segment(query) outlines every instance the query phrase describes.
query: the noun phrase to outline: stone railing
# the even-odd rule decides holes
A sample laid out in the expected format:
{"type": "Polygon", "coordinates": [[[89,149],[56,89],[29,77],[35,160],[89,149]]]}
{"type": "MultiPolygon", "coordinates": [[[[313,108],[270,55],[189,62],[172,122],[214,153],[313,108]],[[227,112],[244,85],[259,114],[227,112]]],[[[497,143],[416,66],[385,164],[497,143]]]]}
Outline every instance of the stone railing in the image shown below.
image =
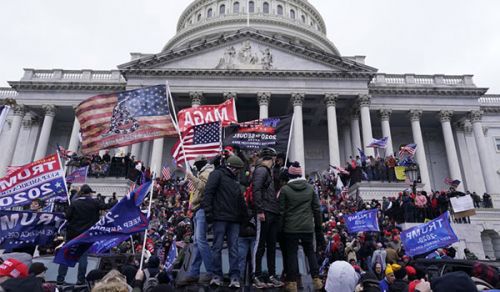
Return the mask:
{"type": "Polygon", "coordinates": [[[121,75],[119,70],[62,70],[60,69],[46,70],[24,69],[24,75],[21,81],[42,81],[49,82],[47,81],[64,82],[100,82],[113,83],[115,82],[120,83],[125,81],[121,75]]]}
{"type": "Polygon", "coordinates": [[[486,95],[478,99],[481,106],[500,106],[500,95],[486,95]]]}
{"type": "Polygon", "coordinates": [[[13,98],[18,96],[18,94],[14,89],[5,87],[0,87],[0,98],[13,98]]]}
{"type": "Polygon", "coordinates": [[[405,74],[395,74],[377,73],[373,79],[371,83],[372,85],[383,86],[430,86],[447,87],[451,86],[458,87],[475,87],[472,75],[427,75],[405,74]]]}

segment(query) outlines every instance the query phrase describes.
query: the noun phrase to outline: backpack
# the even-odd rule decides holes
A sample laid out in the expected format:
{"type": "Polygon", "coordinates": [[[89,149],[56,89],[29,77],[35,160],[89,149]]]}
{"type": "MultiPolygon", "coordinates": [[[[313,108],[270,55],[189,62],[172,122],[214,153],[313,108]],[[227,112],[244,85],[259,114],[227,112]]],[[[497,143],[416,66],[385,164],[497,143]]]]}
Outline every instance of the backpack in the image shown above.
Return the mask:
{"type": "Polygon", "coordinates": [[[157,279],[158,274],[153,277],[152,278],[148,269],[146,269],[144,270],[145,280],[143,286],[143,292],[149,292],[153,290],[153,288],[154,288],[159,285],[158,277],[157,279]]]}

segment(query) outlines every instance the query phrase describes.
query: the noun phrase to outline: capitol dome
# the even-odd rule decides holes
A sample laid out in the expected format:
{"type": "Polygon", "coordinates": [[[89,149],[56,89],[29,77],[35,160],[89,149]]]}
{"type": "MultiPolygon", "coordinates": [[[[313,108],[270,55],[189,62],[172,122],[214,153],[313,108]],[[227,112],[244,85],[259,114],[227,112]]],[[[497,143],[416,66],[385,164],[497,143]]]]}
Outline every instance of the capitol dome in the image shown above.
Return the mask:
{"type": "Polygon", "coordinates": [[[177,26],[177,34],[164,46],[163,51],[167,51],[197,43],[213,36],[236,31],[248,26],[260,32],[282,40],[299,45],[324,51],[328,53],[341,56],[335,45],[326,38],[326,28],[325,23],[319,12],[306,0],[194,0],[184,11],[179,19],[177,26]]]}

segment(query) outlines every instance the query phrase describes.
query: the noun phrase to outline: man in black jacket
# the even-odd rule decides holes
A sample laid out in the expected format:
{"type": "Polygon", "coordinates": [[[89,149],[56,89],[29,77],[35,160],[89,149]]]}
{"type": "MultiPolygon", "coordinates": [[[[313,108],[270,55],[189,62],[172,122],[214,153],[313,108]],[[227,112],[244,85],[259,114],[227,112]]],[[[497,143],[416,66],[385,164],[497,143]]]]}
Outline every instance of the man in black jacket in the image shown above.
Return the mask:
{"type": "Polygon", "coordinates": [[[231,281],[229,287],[232,288],[240,288],[240,273],[238,261],[238,239],[240,224],[246,213],[246,206],[238,179],[239,173],[244,166],[243,161],[238,157],[233,155],[226,160],[225,164],[215,169],[210,175],[205,188],[205,194],[201,206],[205,211],[206,222],[213,223],[214,240],[212,248],[213,268],[214,275],[210,283],[211,285],[222,286],[223,281],[222,260],[222,252],[225,235],[227,238],[227,243],[229,254],[230,271],[229,272],[231,281]]]}
{"type": "MultiPolygon", "coordinates": [[[[111,208],[114,204],[104,204],[103,201],[91,198],[91,194],[95,192],[86,184],[80,188],[79,196],[73,200],[72,200],[70,205],[66,212],[67,225],[66,230],[66,242],[68,242],[87,230],[99,221],[100,217],[100,211],[111,208]]],[[[84,253],[80,258],[78,262],[78,284],[83,284],[85,281],[87,266],[87,253],[84,253]]],[[[64,265],[59,265],[57,280],[58,284],[63,284],[68,270],[68,267],[64,265]]]]}
{"type": "Polygon", "coordinates": [[[254,275],[253,286],[258,289],[283,287],[284,283],[278,280],[276,276],[276,245],[280,219],[280,206],[279,201],[276,195],[273,178],[271,173],[277,154],[275,150],[271,148],[263,148],[259,155],[259,161],[254,171],[252,180],[253,194],[253,199],[257,215],[257,220],[256,259],[254,275]],[[261,279],[262,269],[262,258],[267,249],[267,262],[269,277],[269,281],[265,281],[261,279]]]}

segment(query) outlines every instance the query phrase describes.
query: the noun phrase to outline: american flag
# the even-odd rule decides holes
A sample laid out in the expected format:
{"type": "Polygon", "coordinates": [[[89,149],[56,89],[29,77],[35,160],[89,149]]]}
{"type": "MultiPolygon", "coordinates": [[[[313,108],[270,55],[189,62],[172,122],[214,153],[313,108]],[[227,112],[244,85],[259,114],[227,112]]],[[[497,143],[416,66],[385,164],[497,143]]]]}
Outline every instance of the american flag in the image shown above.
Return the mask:
{"type": "Polygon", "coordinates": [[[172,120],[168,102],[167,90],[165,85],[160,85],[139,89],[96,96],[90,98],[81,103],[76,110],[77,117],[81,125],[82,140],[82,153],[87,154],[95,153],[100,150],[125,146],[166,136],[176,136],[176,131],[172,120]]]}
{"type": "Polygon", "coordinates": [[[400,159],[402,159],[407,156],[411,156],[412,158],[415,154],[417,145],[415,144],[410,144],[403,146],[400,148],[399,155],[400,159]]]}
{"type": "Polygon", "coordinates": [[[459,180],[454,180],[448,177],[446,179],[445,177],[444,183],[451,186],[456,188],[457,187],[460,185],[461,181],[459,180]]]}
{"type": "Polygon", "coordinates": [[[66,149],[58,144],[57,145],[57,150],[59,153],[62,159],[69,160],[74,153],[75,152],[66,149]]]}
{"type": "Polygon", "coordinates": [[[170,180],[171,178],[171,173],[170,169],[166,166],[163,166],[162,171],[162,176],[164,180],[170,180]]]}
{"type": "Polygon", "coordinates": [[[366,147],[373,148],[385,148],[387,147],[388,137],[385,137],[381,139],[375,139],[366,147]]]}
{"type": "Polygon", "coordinates": [[[351,173],[344,168],[339,166],[338,166],[331,166],[341,174],[349,175],[351,173]]]}
{"type": "Polygon", "coordinates": [[[4,125],[10,109],[10,107],[6,105],[1,105],[0,108],[0,134],[4,125]]]}
{"type": "Polygon", "coordinates": [[[195,189],[194,185],[192,181],[188,179],[186,185],[187,189],[189,192],[193,192],[195,189]]]}
{"type": "Polygon", "coordinates": [[[182,134],[183,144],[183,148],[179,140],[171,150],[171,153],[178,165],[182,165],[186,160],[191,164],[199,155],[203,155],[208,158],[217,156],[221,150],[221,127],[220,122],[214,122],[190,127],[187,131],[182,134]]]}

